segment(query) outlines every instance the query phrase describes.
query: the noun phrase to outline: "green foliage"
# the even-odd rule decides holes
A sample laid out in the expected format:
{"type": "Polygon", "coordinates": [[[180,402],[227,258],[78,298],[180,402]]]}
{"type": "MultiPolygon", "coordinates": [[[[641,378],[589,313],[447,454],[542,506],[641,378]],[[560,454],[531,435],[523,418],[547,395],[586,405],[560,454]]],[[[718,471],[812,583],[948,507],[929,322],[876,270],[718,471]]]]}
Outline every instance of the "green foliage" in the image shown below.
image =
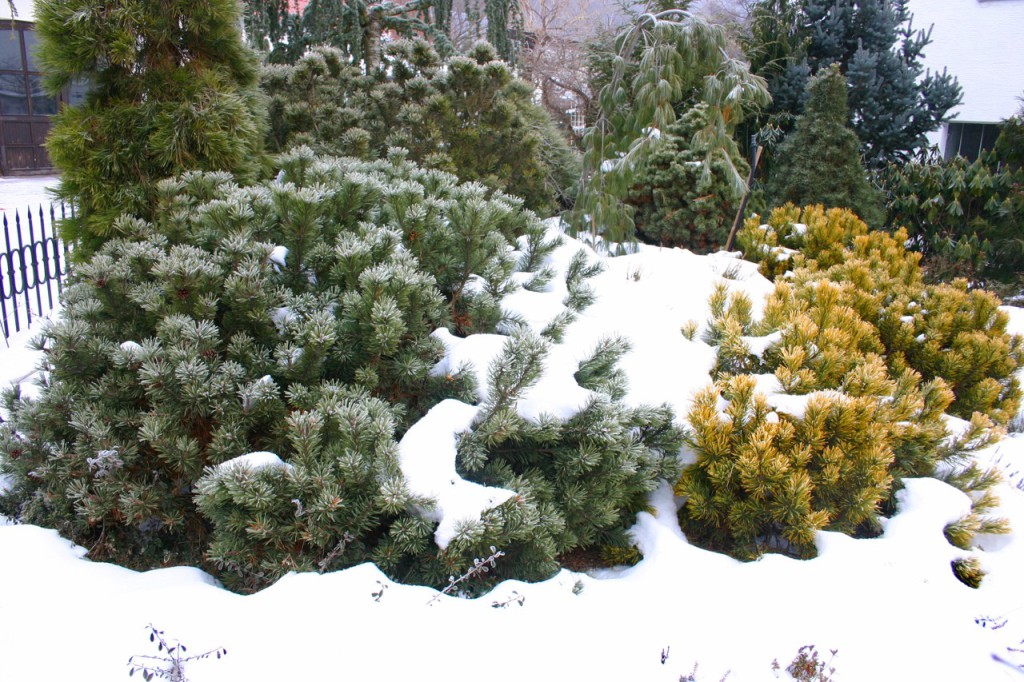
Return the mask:
{"type": "Polygon", "coordinates": [[[54,526],[102,558],[112,558],[137,567],[196,561],[210,548],[212,518],[215,544],[210,557],[235,576],[228,581],[246,589],[295,565],[319,561],[347,534],[354,536],[335,567],[368,556],[391,526],[408,534],[403,557],[429,544],[430,524],[418,518],[394,519],[407,499],[393,468],[393,438],[445,395],[471,399],[471,383],[457,375],[430,376],[443,348],[430,333],[462,316],[467,327],[486,328],[506,284],[496,281],[517,267],[510,254],[516,239],[523,237],[522,263],[538,263],[546,248],[537,219],[503,196],[484,200],[482,188],[460,186],[452,176],[415,167],[397,156],[376,163],[316,157],[301,148],[283,158],[280,179],[265,185],[239,189],[226,174],[193,173],[159,184],[160,207],[152,221],[123,218],[112,228],[119,235],[76,271],[76,282],[65,291],[65,315],[44,333],[46,379],[39,400],[8,400],[11,418],[2,431],[5,470],[14,476],[14,489],[4,502],[26,521],[54,526]],[[201,515],[192,500],[193,485],[214,466],[250,451],[271,451],[293,466],[292,476],[266,470],[246,479],[217,478],[225,487],[207,484],[209,519],[201,515]],[[440,272],[445,287],[424,269],[439,263],[417,259],[410,219],[418,229],[433,233],[452,272],[440,272]],[[465,293],[469,261],[480,274],[481,303],[465,293]],[[247,529],[265,521],[270,537],[238,528],[243,512],[252,512],[247,529]],[[295,498],[313,515],[301,518],[289,500],[295,498]],[[343,500],[341,507],[328,509],[335,496],[343,500]],[[243,553],[241,537],[253,542],[243,553]],[[418,215],[413,204],[431,209],[418,215]]]}
{"type": "Polygon", "coordinates": [[[631,212],[621,203],[635,180],[635,169],[643,164],[662,136],[677,120],[677,105],[686,111],[699,102],[706,106],[703,123],[693,135],[691,144],[706,153],[701,181],[709,185],[716,159],[723,162],[724,180],[737,195],[745,191],[745,179],[730,161],[739,154],[729,132],[747,111],[768,103],[765,81],[750,74],[746,64],[729,56],[726,30],[684,10],[670,9],[641,15],[616,37],[609,65],[610,72],[599,90],[596,121],[584,137],[583,174],[571,221],[575,231],[590,232],[595,241],[599,232],[610,242],[632,241],[635,232],[631,212]]]}
{"type": "Polygon", "coordinates": [[[445,21],[450,19],[450,2],[445,13],[445,3],[416,1],[396,5],[374,4],[359,0],[340,2],[328,0],[308,0],[301,13],[295,11],[294,3],[286,0],[244,0],[246,34],[251,46],[267,53],[267,60],[273,63],[293,63],[315,46],[328,46],[341,50],[347,61],[372,67],[379,63],[383,33],[388,32],[405,37],[433,38],[446,52],[451,49],[445,21]]]}
{"type": "Polygon", "coordinates": [[[337,2],[330,0],[308,0],[301,14],[294,13],[294,3],[288,0],[244,0],[246,33],[252,47],[268,52],[269,61],[276,63],[293,63],[314,47],[327,46],[342,50],[348,62],[373,67],[379,64],[386,42],[381,40],[382,34],[404,38],[430,40],[443,55],[468,47],[463,41],[484,38],[495,48],[503,61],[516,63],[523,27],[522,10],[517,3],[506,0],[471,0],[460,6],[460,35],[452,34],[452,16],[455,6],[452,0],[413,0],[401,3],[373,3],[360,0],[337,2]]]}
{"type": "Polygon", "coordinates": [[[793,203],[799,205],[822,204],[828,207],[849,208],[871,226],[881,227],[884,220],[879,193],[871,187],[860,159],[858,138],[847,126],[848,113],[846,83],[837,66],[833,64],[808,82],[808,98],[804,114],[797,119],[795,128],[781,143],[766,191],[775,204],[793,203]]]}
{"type": "MultiPolygon", "coordinates": [[[[914,249],[924,254],[927,277],[934,281],[947,281],[955,277],[965,277],[973,281],[984,279],[1009,280],[1024,272],[1024,238],[1020,235],[1024,221],[1024,167],[1008,165],[996,155],[986,153],[972,163],[958,156],[945,162],[933,156],[929,160],[889,165],[880,176],[886,195],[889,224],[907,228],[914,249]]],[[[1000,140],[1009,140],[1006,134],[1007,127],[1000,140]]],[[[1012,155],[1005,145],[1004,153],[1012,155]]]]}
{"type": "Polygon", "coordinates": [[[675,491],[687,499],[680,512],[680,521],[689,539],[749,560],[767,551],[780,551],[799,556],[813,556],[815,531],[826,528],[849,533],[873,523],[891,484],[890,466],[894,458],[889,410],[883,395],[811,396],[802,417],[772,410],[763,396],[755,392],[755,380],[749,376],[736,376],[696,395],[688,417],[692,430],[687,438],[698,459],[684,470],[675,491]],[[727,401],[724,419],[719,410],[719,400],[727,401]]]}
{"type": "MultiPolygon", "coordinates": [[[[533,419],[521,416],[518,408],[524,392],[538,379],[547,351],[546,343],[534,337],[525,336],[508,341],[504,352],[490,368],[489,397],[472,429],[460,438],[458,466],[467,477],[484,484],[516,491],[513,508],[520,520],[511,544],[518,553],[503,560],[492,573],[494,579],[525,574],[536,578],[551,574],[558,555],[578,549],[600,549],[607,553],[628,552],[630,543],[625,531],[633,524],[636,513],[646,508],[647,496],[662,478],[673,479],[678,473],[675,455],[682,441],[669,407],[628,407],[620,402],[621,377],[615,370],[615,360],[629,348],[619,339],[600,344],[593,356],[581,363],[576,376],[581,385],[596,393],[579,412],[564,419],[545,414],[533,419]]],[[[480,528],[466,530],[486,543],[490,531],[486,519],[480,528]]]]}
{"type": "Polygon", "coordinates": [[[711,149],[705,141],[692,142],[695,134],[708,124],[705,105],[697,105],[678,119],[665,133],[666,139],[653,150],[646,162],[637,173],[627,199],[634,208],[634,222],[640,238],[665,246],[678,246],[702,253],[716,250],[724,246],[742,195],[731,180],[732,174],[737,172],[746,177],[750,168],[738,150],[711,149]],[[710,158],[712,165],[711,174],[704,173],[704,165],[710,158]]]}
{"type": "MultiPolygon", "coordinates": [[[[1014,168],[1020,169],[1024,167],[1024,105],[1016,115],[1009,118],[1002,123],[1000,134],[996,141],[994,151],[998,159],[1014,168]]],[[[1024,98],[1017,98],[1023,102],[1024,98]]]]}
{"type": "Polygon", "coordinates": [[[522,197],[529,209],[550,214],[569,201],[578,172],[578,160],[542,107],[533,102],[532,87],[515,77],[490,46],[480,42],[465,56],[454,56],[443,61],[425,41],[388,43],[381,65],[366,72],[350,63],[339,49],[316,48],[291,65],[265,68],[261,82],[270,99],[271,147],[280,150],[307,143],[319,152],[373,158],[385,155],[392,146],[404,147],[416,163],[456,174],[461,180],[479,182],[491,189],[522,197]]]}
{"type": "Polygon", "coordinates": [[[75,256],[82,261],[113,235],[111,230],[116,218],[123,213],[151,218],[156,202],[156,186],[161,179],[192,170],[232,172],[241,183],[254,181],[261,170],[265,102],[258,91],[256,56],[243,45],[239,31],[238,5],[232,0],[216,0],[200,3],[178,0],[156,4],[134,0],[113,4],[71,0],[45,0],[36,6],[36,28],[42,43],[38,54],[47,90],[54,95],[77,79],[89,82],[90,90],[83,105],[64,108],[55,116],[46,149],[62,175],[59,196],[77,206],[76,215],[60,224],[64,237],[76,244],[75,256]]]}
{"type": "MultiPolygon", "coordinates": [[[[500,301],[518,279],[539,287],[553,275],[538,268],[554,245],[544,240],[540,223],[515,200],[435,170],[421,170],[396,153],[381,161],[321,158],[301,147],[282,157],[278,179],[257,187],[239,188],[227,174],[192,173],[159,184],[159,209],[151,221],[124,217],[113,227],[117,235],[77,270],[77,280],[66,292],[65,316],[44,333],[47,377],[38,401],[8,395],[9,420],[1,430],[4,472],[12,475],[13,489],[2,498],[5,510],[26,521],[51,525],[91,549],[91,556],[143,567],[205,562],[231,589],[256,591],[291,570],[334,570],[371,560],[397,579],[439,585],[500,545],[502,561],[461,586],[467,594],[502,578],[540,579],[558,570],[559,555],[576,550],[630,551],[626,532],[658,481],[678,474],[675,455],[682,439],[669,408],[626,407],[623,375],[614,365],[627,348],[621,340],[607,340],[577,367],[576,379],[591,397],[575,414],[520,416],[524,392],[538,380],[550,342],[501,318],[500,301]],[[474,401],[473,382],[459,373],[431,372],[443,351],[432,331],[445,324],[457,332],[494,331],[499,322],[517,330],[493,366],[478,418],[459,440],[459,467],[478,481],[515,492],[509,499],[461,525],[444,548],[434,542],[433,501],[411,493],[399,466],[397,438],[445,396],[474,401]]],[[[585,281],[601,270],[581,253],[566,268],[567,321],[594,298],[585,281]]]]}
{"type": "Polygon", "coordinates": [[[951,74],[927,72],[921,62],[925,48],[930,42],[930,31],[914,30],[907,0],[758,0],[752,7],[752,39],[747,48],[757,73],[768,79],[774,104],[771,114],[780,123],[804,111],[806,83],[837,63],[848,84],[850,111],[846,120],[851,122],[860,144],[860,152],[870,167],[880,167],[886,163],[904,161],[926,145],[925,134],[936,129],[962,98],[962,89],[951,74]]]}
{"type": "Polygon", "coordinates": [[[233,460],[207,469],[196,484],[196,507],[215,527],[206,557],[220,570],[219,576],[229,588],[252,592],[291,571],[327,571],[372,560],[373,537],[397,523],[411,504],[429,508],[429,500],[416,499],[408,492],[399,468],[393,409],[387,403],[340,385],[327,383],[310,390],[286,418],[286,436],[291,454],[288,464],[271,457],[266,461],[233,460]]]}

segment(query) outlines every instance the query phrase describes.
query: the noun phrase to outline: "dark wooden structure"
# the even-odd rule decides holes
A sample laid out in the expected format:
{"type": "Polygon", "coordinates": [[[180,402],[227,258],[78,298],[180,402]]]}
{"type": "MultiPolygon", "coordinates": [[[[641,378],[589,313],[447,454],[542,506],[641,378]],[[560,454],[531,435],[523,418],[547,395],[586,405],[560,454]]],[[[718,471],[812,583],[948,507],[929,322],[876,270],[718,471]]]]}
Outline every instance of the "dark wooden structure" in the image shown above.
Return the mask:
{"type": "Polygon", "coordinates": [[[42,79],[34,54],[37,41],[32,22],[4,20],[0,26],[0,172],[4,175],[27,175],[53,172],[52,164],[43,144],[50,127],[50,117],[58,111],[58,100],[43,92],[42,79]]]}

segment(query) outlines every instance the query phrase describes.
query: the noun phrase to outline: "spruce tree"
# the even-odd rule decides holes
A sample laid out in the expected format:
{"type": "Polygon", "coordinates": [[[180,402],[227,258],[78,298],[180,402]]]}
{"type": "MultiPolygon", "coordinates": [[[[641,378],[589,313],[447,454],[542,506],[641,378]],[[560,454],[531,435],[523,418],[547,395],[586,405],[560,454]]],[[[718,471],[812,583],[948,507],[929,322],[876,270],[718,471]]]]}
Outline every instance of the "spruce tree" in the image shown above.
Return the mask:
{"type": "Polygon", "coordinates": [[[796,126],[779,147],[774,168],[767,189],[768,195],[775,204],[790,202],[799,205],[822,204],[827,207],[849,208],[868,224],[879,228],[884,220],[880,194],[871,187],[859,156],[857,136],[847,126],[848,115],[846,82],[836,64],[819,74],[808,83],[808,99],[804,115],[798,118],[796,126]]]}
{"type": "Polygon", "coordinates": [[[760,31],[755,33],[753,49],[759,73],[769,79],[773,100],[773,111],[795,114],[803,112],[805,85],[809,78],[837,63],[848,82],[851,119],[867,164],[872,167],[905,160],[926,145],[925,134],[938,128],[947,113],[961,101],[962,91],[955,78],[947,73],[927,73],[921,63],[922,52],[930,42],[930,31],[915,30],[907,0],[798,0],[794,3],[760,0],[753,9],[760,31]]]}
{"type": "Polygon", "coordinates": [[[213,0],[209,2],[130,0],[122,2],[91,2],[84,0],[42,0],[36,7],[37,29],[41,42],[39,53],[47,90],[55,95],[75,80],[86,80],[91,86],[84,105],[65,108],[55,116],[46,149],[62,175],[59,196],[77,206],[76,215],[61,224],[65,238],[76,243],[76,257],[85,258],[113,235],[114,220],[122,213],[151,217],[156,199],[156,185],[161,179],[191,170],[232,172],[240,182],[252,182],[260,173],[265,105],[257,86],[257,57],[243,45],[239,29],[239,8],[236,0],[213,0]]]}

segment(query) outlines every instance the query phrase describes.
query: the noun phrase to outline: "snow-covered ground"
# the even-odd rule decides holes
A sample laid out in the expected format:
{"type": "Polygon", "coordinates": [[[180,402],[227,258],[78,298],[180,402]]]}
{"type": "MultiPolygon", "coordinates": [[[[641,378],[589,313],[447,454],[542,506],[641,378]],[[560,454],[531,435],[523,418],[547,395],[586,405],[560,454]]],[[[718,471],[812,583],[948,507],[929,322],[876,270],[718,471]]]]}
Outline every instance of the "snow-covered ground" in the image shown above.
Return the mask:
{"type": "MultiPolygon", "coordinates": [[[[829,532],[818,533],[818,558],[802,562],[774,555],[747,564],[688,545],[676,521],[676,504],[668,482],[651,498],[653,513],[640,513],[633,534],[645,558],[637,566],[586,575],[565,571],[542,583],[505,582],[478,600],[441,596],[432,588],[395,584],[369,564],[330,574],[292,574],[258,594],[243,597],[223,590],[209,575],[190,567],[138,572],[83,559],[86,550],[60,538],[54,531],[23,525],[0,525],[0,682],[126,679],[131,655],[165,656],[149,639],[148,623],[188,646],[187,656],[225,647],[228,655],[187,662],[186,675],[191,681],[365,680],[587,680],[595,682],[677,681],[693,672],[700,681],[789,679],[785,669],[803,646],[810,645],[837,670],[831,680],[916,680],[973,682],[1023,679],[1024,643],[1024,492],[1007,483],[1000,487],[1001,510],[1017,531],[1009,536],[983,539],[984,550],[965,552],[947,543],[942,528],[969,509],[968,497],[935,479],[907,480],[899,511],[879,538],[857,540],[829,532]],[[967,588],[952,575],[951,560],[975,555],[987,573],[979,589],[967,588]]],[[[520,410],[572,410],[581,394],[566,367],[587,356],[600,338],[626,336],[634,348],[620,363],[629,376],[631,403],[669,403],[684,416],[694,391],[708,384],[714,350],[699,341],[688,341],[679,330],[688,321],[706,322],[708,297],[717,281],[748,293],[758,304],[771,287],[753,265],[724,254],[697,256],[685,251],[644,248],[636,254],[607,261],[607,270],[591,281],[599,297],[566,332],[564,343],[550,351],[544,382],[527,395],[520,410]]],[[[474,407],[441,404],[406,435],[431,451],[438,466],[450,466],[452,432],[474,407]]],[[[518,292],[506,302],[539,330],[560,311],[564,290],[518,292]]],[[[469,359],[482,372],[502,344],[485,336],[448,340],[449,362],[469,359]]],[[[1024,459],[1024,439],[1018,433],[983,454],[1014,474],[1024,459]]],[[[480,506],[480,491],[466,485],[465,496],[438,505],[449,521],[480,506]]],[[[4,379],[20,379],[32,366],[28,355],[0,350],[4,379]]],[[[582,245],[569,239],[551,258],[561,268],[582,245]]],[[[1008,309],[1016,332],[1024,333],[1024,310],[1008,309]]],[[[430,471],[408,472],[429,487],[430,471]]]]}
{"type": "Polygon", "coordinates": [[[59,178],[52,176],[11,177],[0,176],[0,213],[11,214],[16,210],[24,214],[27,209],[38,210],[39,205],[48,205],[53,199],[48,190],[58,184],[59,178]]]}

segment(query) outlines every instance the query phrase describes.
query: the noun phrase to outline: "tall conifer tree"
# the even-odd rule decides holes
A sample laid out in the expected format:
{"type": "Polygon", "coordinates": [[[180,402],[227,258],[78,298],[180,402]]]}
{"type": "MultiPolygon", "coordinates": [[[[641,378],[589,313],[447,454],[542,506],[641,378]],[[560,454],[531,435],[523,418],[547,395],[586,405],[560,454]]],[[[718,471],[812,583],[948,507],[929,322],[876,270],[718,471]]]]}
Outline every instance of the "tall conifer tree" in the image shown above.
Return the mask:
{"type": "Polygon", "coordinates": [[[229,171],[244,183],[258,175],[262,146],[262,102],[257,83],[257,62],[254,54],[243,45],[239,29],[239,7],[235,0],[165,0],[159,3],[152,0],[41,0],[36,5],[37,29],[41,39],[39,54],[48,91],[55,94],[77,79],[89,82],[90,91],[83,106],[66,108],[55,117],[47,148],[62,177],[59,195],[78,206],[77,216],[63,223],[65,237],[78,243],[78,256],[85,257],[111,236],[111,227],[122,212],[148,217],[154,202],[157,181],[190,170],[229,171]]]}
{"type": "Polygon", "coordinates": [[[886,162],[904,160],[926,144],[925,134],[937,128],[947,113],[961,101],[962,91],[952,74],[927,72],[921,62],[924,50],[931,41],[930,30],[916,30],[907,0],[761,0],[754,6],[756,68],[769,80],[776,112],[802,113],[806,80],[836,62],[848,80],[850,119],[861,144],[861,152],[870,166],[880,166],[886,162]]]}
{"type": "Polygon", "coordinates": [[[879,226],[884,218],[880,195],[870,185],[858,154],[858,140],[852,130],[846,126],[848,107],[845,81],[836,64],[812,79],[808,85],[808,98],[805,114],[798,118],[796,127],[780,146],[776,166],[768,187],[769,194],[776,203],[792,202],[798,205],[821,204],[831,208],[849,208],[870,225],[879,226]]]}

